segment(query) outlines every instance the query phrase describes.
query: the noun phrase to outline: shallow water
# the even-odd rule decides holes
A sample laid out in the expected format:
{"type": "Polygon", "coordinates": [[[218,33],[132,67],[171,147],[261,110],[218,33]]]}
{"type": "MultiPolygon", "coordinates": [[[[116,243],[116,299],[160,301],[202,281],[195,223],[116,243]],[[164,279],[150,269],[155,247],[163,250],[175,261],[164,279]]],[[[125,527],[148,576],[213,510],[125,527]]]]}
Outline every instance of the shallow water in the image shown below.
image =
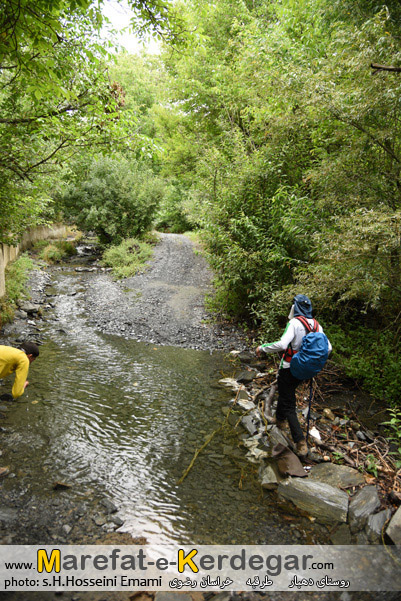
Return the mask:
{"type": "MultiPolygon", "coordinates": [[[[65,481],[73,486],[66,494],[76,497],[86,495],[95,501],[107,496],[119,509],[119,516],[126,521],[121,529],[154,543],[174,542],[204,544],[288,544],[295,543],[292,524],[282,518],[275,497],[262,491],[254,476],[256,469],[244,459],[244,452],[238,448],[238,434],[218,434],[201,454],[184,482],[179,485],[178,481],[191,460],[194,452],[221,423],[224,418],[222,411],[231,395],[217,385],[219,379],[233,372],[222,354],[171,347],[160,347],[97,332],[86,319],[84,308],[85,284],[94,275],[59,272],[54,277],[54,307],[43,331],[46,341],[42,347],[40,357],[31,367],[27,392],[18,402],[11,405],[8,413],[7,426],[13,430],[16,443],[12,457],[19,481],[38,497],[51,494],[54,481],[65,481]]],[[[309,530],[303,541],[317,542],[309,530]]],[[[299,519],[297,525],[304,536],[301,525],[308,520],[299,519]]],[[[11,478],[5,486],[13,486],[11,478]]]]}

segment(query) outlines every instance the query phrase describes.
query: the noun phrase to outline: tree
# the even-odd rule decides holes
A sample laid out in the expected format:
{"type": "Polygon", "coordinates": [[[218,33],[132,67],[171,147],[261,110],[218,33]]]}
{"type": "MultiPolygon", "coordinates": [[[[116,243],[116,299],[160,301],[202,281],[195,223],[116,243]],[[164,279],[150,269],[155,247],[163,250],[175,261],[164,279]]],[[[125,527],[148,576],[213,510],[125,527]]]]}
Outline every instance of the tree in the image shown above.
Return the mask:
{"type": "MultiPolygon", "coordinates": [[[[6,218],[2,210],[0,214],[0,241],[13,242],[26,226],[37,221],[40,211],[49,200],[49,173],[54,177],[60,166],[79,149],[100,148],[120,143],[132,144],[129,126],[132,122],[132,115],[119,111],[123,102],[121,91],[109,78],[105,62],[107,52],[99,38],[99,33],[102,23],[101,0],[96,7],[88,0],[6,0],[2,5],[0,18],[0,202],[10,210],[6,218]]],[[[170,3],[159,0],[130,0],[136,16],[135,26],[142,34],[152,30],[170,42],[176,41],[183,29],[182,21],[170,3]]]]}

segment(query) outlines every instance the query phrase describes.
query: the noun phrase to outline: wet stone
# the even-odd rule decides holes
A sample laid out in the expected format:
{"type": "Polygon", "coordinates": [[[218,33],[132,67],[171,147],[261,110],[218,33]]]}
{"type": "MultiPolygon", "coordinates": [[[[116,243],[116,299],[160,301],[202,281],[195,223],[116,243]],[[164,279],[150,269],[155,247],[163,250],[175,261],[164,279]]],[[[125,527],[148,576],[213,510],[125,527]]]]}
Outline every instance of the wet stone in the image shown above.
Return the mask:
{"type": "Polygon", "coordinates": [[[283,478],[278,472],[277,467],[273,464],[268,464],[264,463],[259,470],[259,479],[261,483],[262,487],[268,490],[274,490],[278,488],[279,482],[283,480],[283,478]]]}
{"type": "Polygon", "coordinates": [[[252,435],[259,433],[260,419],[256,411],[253,411],[253,412],[249,414],[242,417],[241,419],[241,423],[246,430],[252,435]]]}
{"type": "Polygon", "coordinates": [[[16,520],[18,514],[17,510],[12,508],[6,507],[2,506],[4,507],[0,507],[0,522],[2,522],[8,524],[16,520]]]}
{"type": "Polygon", "coordinates": [[[325,462],[315,466],[312,469],[309,477],[310,479],[325,483],[331,486],[341,488],[347,488],[364,484],[365,482],[363,475],[359,472],[351,467],[325,462]]]}
{"type": "Polygon", "coordinates": [[[325,523],[346,522],[348,511],[348,495],[344,492],[327,484],[306,479],[288,478],[279,484],[278,491],[279,495],[293,502],[296,506],[317,518],[319,522],[325,523]]]}
{"type": "Polygon", "coordinates": [[[108,499],[102,499],[100,502],[102,506],[106,509],[107,513],[108,514],[112,514],[117,512],[118,510],[116,506],[108,499]]]}
{"type": "Polygon", "coordinates": [[[245,400],[241,399],[237,401],[237,406],[245,411],[249,411],[255,408],[255,404],[251,401],[249,400],[245,400]]]}
{"type": "Polygon", "coordinates": [[[356,533],[358,531],[363,529],[367,522],[370,515],[374,513],[380,506],[380,499],[379,501],[377,490],[375,486],[366,486],[359,491],[350,501],[349,514],[349,521],[352,533],[356,533]]]}

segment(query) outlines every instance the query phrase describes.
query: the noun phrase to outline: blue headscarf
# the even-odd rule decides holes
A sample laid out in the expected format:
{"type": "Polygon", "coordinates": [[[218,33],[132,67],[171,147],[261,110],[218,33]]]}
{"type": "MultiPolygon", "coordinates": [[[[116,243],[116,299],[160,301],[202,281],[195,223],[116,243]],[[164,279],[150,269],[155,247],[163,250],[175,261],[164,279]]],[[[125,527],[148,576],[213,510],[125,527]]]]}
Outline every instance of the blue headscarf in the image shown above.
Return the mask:
{"type": "Polygon", "coordinates": [[[299,294],[294,297],[294,316],[304,316],[308,318],[312,318],[312,304],[310,300],[306,295],[299,294]]]}

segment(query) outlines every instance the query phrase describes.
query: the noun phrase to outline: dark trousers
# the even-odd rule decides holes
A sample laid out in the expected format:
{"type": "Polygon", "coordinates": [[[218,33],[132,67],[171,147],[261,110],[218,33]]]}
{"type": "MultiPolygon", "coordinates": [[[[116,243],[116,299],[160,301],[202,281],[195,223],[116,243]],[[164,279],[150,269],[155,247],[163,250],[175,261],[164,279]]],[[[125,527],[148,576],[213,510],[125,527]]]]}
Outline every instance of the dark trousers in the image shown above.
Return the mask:
{"type": "Polygon", "coordinates": [[[281,368],[278,373],[278,401],[276,415],[277,421],[283,421],[288,420],[289,425],[292,437],[295,443],[299,442],[305,438],[297,417],[296,410],[296,400],[295,391],[297,387],[302,381],[293,376],[289,368],[281,368]]]}

